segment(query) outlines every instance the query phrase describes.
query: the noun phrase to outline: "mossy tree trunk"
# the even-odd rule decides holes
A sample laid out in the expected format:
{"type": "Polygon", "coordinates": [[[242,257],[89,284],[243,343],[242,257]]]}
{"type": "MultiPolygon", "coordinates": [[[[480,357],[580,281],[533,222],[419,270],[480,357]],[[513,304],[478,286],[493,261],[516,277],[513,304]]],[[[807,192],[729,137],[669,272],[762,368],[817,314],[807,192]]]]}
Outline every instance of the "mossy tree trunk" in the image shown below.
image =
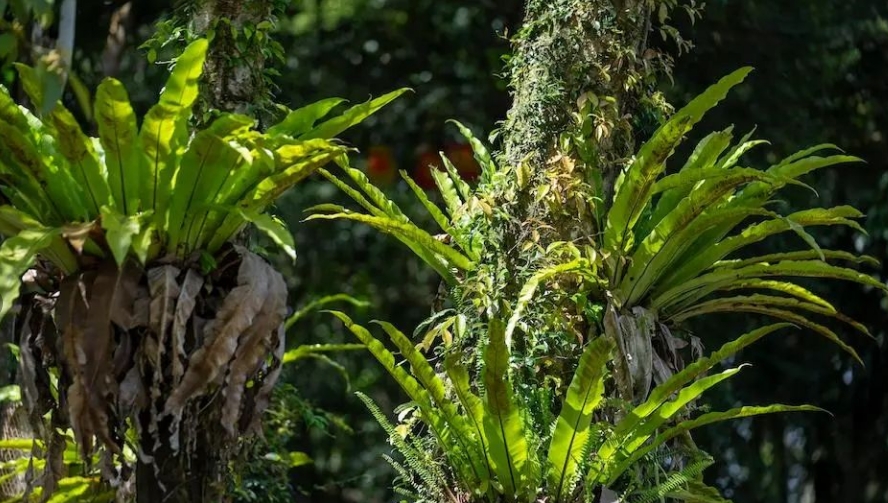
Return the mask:
{"type": "Polygon", "coordinates": [[[602,214],[612,197],[615,180],[635,149],[636,125],[633,118],[650,95],[659,60],[647,45],[654,2],[647,0],[528,0],[523,27],[513,39],[514,53],[508,64],[513,103],[502,129],[503,145],[500,162],[513,167],[525,163],[532,177],[516,195],[500,198],[508,207],[509,218],[500,222],[506,227],[499,232],[507,241],[498,253],[512,273],[503,291],[511,296],[518,295],[522,279],[518,266],[527,262],[521,251],[520,241],[536,229],[542,241],[570,241],[596,233],[594,218],[602,214]],[[605,195],[590,214],[579,206],[589,206],[576,198],[582,194],[576,187],[588,187],[605,195]],[[545,180],[557,180],[551,198],[561,199],[557,205],[533,197],[534,188],[545,180]],[[575,148],[579,140],[584,139],[584,152],[575,148]],[[502,258],[502,250],[511,250],[502,258]],[[532,231],[527,224],[535,221],[532,231]]]}
{"type": "Polygon", "coordinates": [[[645,59],[651,12],[650,0],[528,0],[523,27],[514,40],[514,53],[509,63],[513,103],[504,127],[505,161],[514,166],[529,156],[534,163],[543,163],[559,150],[558,137],[575,127],[574,115],[580,111],[579,102],[594,95],[601,101],[608,97],[614,100],[616,107],[606,109],[602,118],[615,126],[601,139],[600,156],[610,163],[609,172],[615,172],[619,162],[633,151],[632,129],[627,119],[644,93],[643,86],[632,83],[650,76],[651,67],[645,59]]]}
{"type": "Polygon", "coordinates": [[[256,117],[266,110],[272,98],[265,73],[270,44],[265,35],[266,31],[258,28],[261,23],[270,23],[279,0],[195,0],[191,22],[194,33],[212,39],[205,65],[201,98],[198,108],[205,112],[211,109],[227,112],[233,112],[256,117]]]}
{"type": "MultiPolygon", "coordinates": [[[[560,260],[547,252],[553,243],[561,242],[601,251],[600,239],[619,173],[630,164],[638,143],[655,128],[669,107],[655,91],[657,77],[672,64],[669,57],[649,47],[648,38],[652,31],[652,18],[662,5],[659,0],[527,0],[523,26],[513,38],[513,54],[507,63],[514,102],[501,129],[502,145],[498,164],[514,179],[493,187],[493,197],[500,211],[494,213],[491,232],[496,246],[489,246],[474,274],[488,276],[475,279],[480,285],[492,285],[490,313],[507,312],[518,302],[522,288],[535,272],[560,260]]],[[[592,320],[575,299],[566,295],[541,308],[551,315],[542,315],[532,323],[553,325],[535,328],[541,333],[561,333],[566,343],[585,341],[605,332],[600,319],[592,320]]],[[[635,394],[631,376],[616,368],[618,386],[607,394],[628,400],[647,392],[644,386],[635,394]]],[[[519,338],[512,340],[512,351],[534,358],[536,349],[519,338]]],[[[609,295],[603,290],[588,299],[588,304],[610,311],[609,295]]],[[[577,363],[564,361],[565,370],[577,363]]]]}
{"type": "MultiPolygon", "coordinates": [[[[544,249],[550,243],[560,241],[594,245],[601,221],[611,201],[617,176],[628,163],[635,149],[639,126],[638,116],[657,110],[651,105],[655,78],[669,59],[648,47],[652,13],[660,2],[655,0],[527,0],[523,25],[513,39],[513,53],[507,65],[514,102],[502,127],[502,149],[499,159],[501,166],[515,167],[524,164],[524,169],[511,169],[512,177],[530,177],[521,184],[518,179],[494,188],[493,197],[506,215],[495,220],[493,232],[501,242],[483,260],[490,264],[489,269],[508,271],[495,275],[493,290],[503,304],[513,305],[529,275],[544,257],[529,257],[523,245],[532,239],[544,249]],[[547,184],[551,190],[542,198],[538,188],[547,184]],[[591,194],[601,194],[600,198],[592,202],[591,194]]],[[[584,326],[576,327],[585,335],[584,326]]]]}

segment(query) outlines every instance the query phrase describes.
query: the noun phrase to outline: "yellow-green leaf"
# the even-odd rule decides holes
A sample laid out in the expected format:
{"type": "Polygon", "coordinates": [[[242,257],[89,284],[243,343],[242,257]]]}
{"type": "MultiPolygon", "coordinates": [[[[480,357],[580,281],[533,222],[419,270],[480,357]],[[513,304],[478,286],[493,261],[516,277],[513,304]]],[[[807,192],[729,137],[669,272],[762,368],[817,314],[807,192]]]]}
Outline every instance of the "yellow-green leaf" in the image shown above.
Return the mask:
{"type": "Polygon", "coordinates": [[[341,114],[326,121],[299,136],[300,139],[307,140],[316,138],[329,139],[335,137],[347,129],[359,123],[389,103],[409,90],[410,89],[400,89],[384,95],[380,97],[352,107],[341,114]]]}
{"type": "Polygon", "coordinates": [[[139,233],[141,229],[141,216],[127,216],[112,208],[106,206],[101,208],[101,225],[104,230],[107,243],[118,265],[122,265],[126,259],[132,246],[133,240],[139,233]]]}
{"type": "Polygon", "coordinates": [[[104,150],[108,181],[116,208],[126,215],[132,215],[139,211],[140,184],[139,180],[141,157],[135,114],[130,103],[126,90],[121,82],[112,78],[107,78],[98,87],[95,104],[95,116],[98,126],[99,137],[104,150]]]}
{"type": "Polygon", "coordinates": [[[140,165],[140,175],[143,179],[141,186],[141,199],[144,207],[155,209],[157,222],[162,226],[171,193],[173,175],[176,169],[180,150],[186,146],[189,137],[188,120],[191,116],[192,106],[198,95],[198,81],[202,73],[208,42],[204,39],[198,39],[188,45],[178,58],[157,103],[146,113],[139,135],[142,148],[143,161],[140,165]]]}
{"type": "Polygon", "coordinates": [[[613,342],[608,337],[598,337],[587,346],[582,355],[569,387],[551,439],[548,451],[548,478],[549,490],[555,501],[561,501],[563,495],[572,493],[574,485],[579,478],[579,470],[584,462],[583,456],[588,452],[592,415],[603,397],[604,389],[604,381],[607,374],[607,364],[610,360],[613,342]]]}
{"type": "Polygon", "coordinates": [[[272,136],[286,135],[292,137],[297,137],[311,130],[316,122],[328,114],[334,108],[346,100],[339,98],[327,98],[291,111],[282,121],[268,129],[267,133],[272,136]]]}
{"type": "Polygon", "coordinates": [[[521,499],[528,496],[526,484],[530,481],[527,471],[532,468],[528,460],[529,452],[522,419],[519,413],[518,405],[514,398],[509,376],[509,352],[505,342],[505,325],[495,317],[489,321],[489,341],[484,353],[484,366],[482,372],[482,379],[485,385],[484,406],[484,425],[492,467],[503,489],[507,499],[521,499]]]}
{"type": "Polygon", "coordinates": [[[665,168],[665,162],[685,135],[703,116],[709,110],[725,98],[729,90],[744,80],[752,68],[743,68],[723,78],[680,110],[665,124],[656,131],[651,139],[641,147],[634,162],[617,180],[617,192],[612,206],[608,214],[604,237],[605,248],[621,253],[632,240],[632,230],[643,210],[650,202],[652,187],[656,180],[665,168]]]}

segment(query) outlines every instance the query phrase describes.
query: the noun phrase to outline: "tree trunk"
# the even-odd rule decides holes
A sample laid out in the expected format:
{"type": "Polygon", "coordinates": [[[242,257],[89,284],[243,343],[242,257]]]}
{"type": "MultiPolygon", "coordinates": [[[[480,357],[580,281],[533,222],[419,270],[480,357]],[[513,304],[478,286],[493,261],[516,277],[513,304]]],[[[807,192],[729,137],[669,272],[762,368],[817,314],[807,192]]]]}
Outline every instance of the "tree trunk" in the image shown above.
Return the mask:
{"type": "MultiPolygon", "coordinates": [[[[162,442],[150,453],[154,462],[139,461],[136,467],[136,503],[154,503],[158,502],[181,503],[225,502],[231,500],[227,496],[224,482],[226,467],[213,462],[219,458],[217,451],[220,444],[228,441],[220,429],[212,427],[211,421],[205,421],[205,428],[199,428],[195,433],[193,440],[195,447],[190,453],[185,448],[175,452],[168,443],[162,442]]],[[[168,438],[172,435],[169,420],[160,422],[158,436],[168,438]]],[[[156,441],[152,433],[143,430],[140,440],[141,445],[154,445],[156,441]]],[[[148,422],[150,418],[144,417],[143,421],[148,422]]]]}
{"type": "MultiPolygon", "coordinates": [[[[497,290],[513,302],[526,279],[528,260],[520,247],[531,235],[544,249],[547,243],[562,241],[587,243],[598,235],[597,223],[610,203],[616,178],[635,150],[635,134],[632,119],[650,88],[657,69],[651,62],[651,51],[647,47],[651,10],[648,0],[527,0],[524,26],[513,39],[514,53],[508,64],[513,103],[502,129],[503,145],[499,163],[513,168],[524,164],[530,179],[525,183],[504,184],[497,198],[510,217],[497,220],[497,233],[505,241],[492,259],[510,273],[501,276],[497,290]],[[553,187],[548,196],[541,198],[536,195],[536,188],[545,181],[553,187]],[[565,138],[575,138],[591,148],[579,153],[565,138]],[[602,194],[601,200],[591,203],[585,196],[594,191],[602,194]],[[576,190],[578,186],[592,186],[592,190],[576,190]]],[[[512,172],[517,179],[520,168],[512,172]]]]}
{"type": "Polygon", "coordinates": [[[560,135],[575,127],[572,116],[579,111],[581,102],[595,95],[600,102],[608,96],[615,101],[616,107],[604,110],[605,118],[616,126],[598,140],[600,144],[599,154],[607,163],[606,167],[610,178],[615,177],[622,161],[633,152],[632,128],[627,119],[644,93],[640,85],[633,84],[631,79],[639,77],[643,80],[653,75],[645,61],[648,33],[650,29],[650,9],[646,0],[528,0],[523,28],[515,39],[513,56],[509,63],[512,89],[514,101],[504,126],[504,153],[507,164],[514,166],[528,158],[535,164],[543,163],[559,150],[557,143],[560,135]]]}
{"type": "MultiPolygon", "coordinates": [[[[272,0],[196,0],[192,22],[194,32],[200,36],[213,34],[205,65],[203,91],[197,109],[205,113],[211,110],[239,113],[255,117],[267,107],[270,99],[270,91],[265,79],[266,56],[264,52],[266,44],[249,34],[257,35],[257,24],[272,19],[274,8],[272,0]]],[[[198,114],[199,121],[205,120],[198,114]]]]}
{"type": "MultiPolygon", "coordinates": [[[[270,93],[265,80],[265,57],[262,44],[246,36],[247,30],[256,34],[258,23],[271,20],[274,13],[272,0],[194,0],[192,8],[191,26],[196,36],[211,39],[203,74],[200,98],[195,106],[195,117],[199,126],[209,123],[214,112],[233,112],[255,117],[263,111],[270,99],[270,93]]],[[[190,439],[183,438],[182,442],[191,442],[194,448],[173,450],[168,443],[159,442],[150,453],[150,463],[140,459],[136,469],[137,503],[213,503],[229,501],[224,482],[228,466],[218,464],[220,449],[227,449],[224,430],[219,427],[218,410],[205,410],[199,413],[195,409],[194,416],[201,415],[201,424],[193,431],[190,439]]],[[[157,437],[168,438],[174,434],[168,421],[160,421],[157,437]]],[[[155,445],[155,437],[150,431],[142,430],[141,445],[155,445]]],[[[150,422],[146,416],[144,425],[150,422]]]]}

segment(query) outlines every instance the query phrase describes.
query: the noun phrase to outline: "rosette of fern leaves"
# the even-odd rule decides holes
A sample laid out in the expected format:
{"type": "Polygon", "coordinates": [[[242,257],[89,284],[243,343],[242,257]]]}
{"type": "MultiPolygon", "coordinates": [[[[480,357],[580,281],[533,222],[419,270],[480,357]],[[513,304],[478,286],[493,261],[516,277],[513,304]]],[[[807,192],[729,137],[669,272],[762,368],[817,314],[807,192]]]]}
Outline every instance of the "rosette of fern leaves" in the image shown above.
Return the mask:
{"type": "MultiPolygon", "coordinates": [[[[58,430],[70,425],[85,458],[99,445],[108,459],[128,451],[138,454],[139,501],[213,501],[239,435],[255,430],[279,371],[284,348],[283,325],[287,291],[283,277],[256,254],[237,244],[236,236],[250,223],[295,257],[294,242],[285,227],[267,211],[284,192],[328,162],[348,152],[333,136],[356,124],[399,95],[402,90],[330,115],[341,99],[327,99],[290,112],[283,121],[264,132],[256,130],[253,118],[223,113],[204,129],[194,131],[188,126],[207,49],[206,40],[196,40],[179,56],[159,99],[139,124],[122,83],[111,78],[101,82],[94,100],[98,137],[86,136],[71,113],[58,103],[42,118],[15,104],[6,90],[0,87],[0,232],[7,238],[0,247],[0,317],[9,313],[19,295],[24,274],[25,294],[17,320],[23,363],[23,393],[32,418],[46,435],[50,458],[61,451],[58,430]]],[[[38,110],[43,110],[41,88],[32,68],[18,66],[22,86],[38,110]]],[[[45,494],[51,494],[61,464],[51,458],[42,479],[45,494]]],[[[127,480],[128,466],[113,476],[127,480]]]]}
{"type": "Polygon", "coordinates": [[[640,149],[616,181],[613,199],[607,201],[593,137],[564,134],[564,154],[542,166],[497,166],[487,149],[462,126],[484,171],[477,189],[466,185],[444,159],[445,171],[432,171],[446,207],[443,211],[407,179],[446,237],[437,239],[416,225],[356,170],[343,165],[344,178],[321,172],[350,195],[366,212],[323,205],[309,218],[346,219],[364,223],[397,237],[441,274],[448,285],[454,307],[431,317],[423,346],[442,338],[443,363],[434,368],[406,337],[387,324],[382,326],[411,368],[395,365],[395,357],[365,329],[338,315],[406,391],[416,415],[405,423],[390,425],[382,412],[371,405],[403,459],[394,463],[414,501],[563,502],[597,501],[602,492],[633,502],[670,500],[716,502],[726,501],[700,481],[699,472],[713,461],[693,445],[687,431],[713,422],[772,412],[817,410],[809,406],[771,405],[700,414],[693,403],[703,392],[739,372],[742,366],[706,376],[718,363],[770,333],[793,325],[827,338],[858,361],[858,353],[822,320],[833,319],[867,335],[869,331],[793,278],[826,278],[850,281],[885,292],[888,287],[855,267],[876,260],[842,251],[822,249],[806,228],[837,225],[863,230],[855,220],[863,215],[852,207],[814,208],[783,215],[775,209],[775,197],[786,185],[805,185],[798,178],[817,169],[860,160],[826,144],[800,151],[763,170],[741,165],[742,155],[763,142],[748,135],[734,144],[731,128],[705,136],[681,167],[667,175],[667,161],[696,123],[750,72],[744,68],[727,76],[673,115],[640,149]],[[547,239],[550,221],[519,222],[523,235],[509,241],[526,265],[513,297],[499,289],[503,240],[496,229],[520,194],[542,208],[572,217],[585,232],[570,242],[547,239]],[[705,358],[686,330],[686,319],[717,312],[751,313],[776,318],[782,322],[742,335],[705,358]],[[799,236],[800,249],[756,257],[751,246],[782,232],[799,236]]]}

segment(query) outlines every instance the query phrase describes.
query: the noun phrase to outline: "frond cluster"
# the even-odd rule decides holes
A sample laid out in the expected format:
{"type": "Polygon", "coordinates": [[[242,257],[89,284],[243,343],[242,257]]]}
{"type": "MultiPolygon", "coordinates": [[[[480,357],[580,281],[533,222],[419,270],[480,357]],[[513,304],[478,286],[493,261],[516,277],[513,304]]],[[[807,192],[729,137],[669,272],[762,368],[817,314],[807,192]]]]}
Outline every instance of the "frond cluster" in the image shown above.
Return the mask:
{"type": "Polygon", "coordinates": [[[837,311],[833,305],[791,279],[796,278],[834,278],[888,291],[886,285],[854,268],[876,260],[841,251],[821,249],[807,227],[841,225],[861,230],[855,219],[862,215],[852,207],[816,208],[783,215],[775,207],[777,192],[789,185],[806,187],[798,178],[817,169],[860,160],[826,144],[800,151],[763,170],[744,166],[743,154],[764,142],[746,135],[735,144],[731,128],[707,135],[678,170],[667,170],[668,161],[695,124],[750,72],[744,68],[722,79],[668,119],[634,155],[609,192],[590,164],[570,155],[498,167],[485,147],[464,128],[484,173],[477,188],[467,187],[451,170],[434,173],[447,210],[440,210],[418,187],[413,189],[445,235],[440,240],[417,226],[358,172],[342,164],[346,177],[323,173],[368,212],[321,206],[311,218],[348,219],[370,225],[399,239],[435,269],[449,286],[454,307],[434,315],[417,335],[427,334],[419,347],[431,348],[439,338],[444,344],[434,349],[444,361],[435,368],[408,338],[386,323],[380,325],[411,367],[409,373],[378,339],[340,313],[336,314],[405,389],[446,463],[458,501],[518,501],[579,502],[603,490],[620,494],[628,501],[724,501],[697,477],[710,460],[689,441],[688,431],[715,422],[769,413],[820,410],[808,405],[747,406],[712,412],[695,404],[705,391],[737,374],[744,366],[714,372],[715,366],[767,335],[794,326],[820,333],[856,359],[855,349],[814,316],[836,319],[868,335],[866,328],[837,311]],[[704,357],[701,340],[685,332],[686,319],[717,312],[757,313],[782,321],[744,334],[704,357]],[[518,221],[513,209],[519,202],[540,208],[530,214],[576,219],[571,240],[552,240],[551,220],[518,221]],[[798,235],[802,249],[763,256],[751,255],[749,246],[786,231],[798,235]],[[506,253],[522,257],[517,272],[502,262],[506,253]],[[515,235],[503,236],[502,229],[519,229],[515,235]]]}

